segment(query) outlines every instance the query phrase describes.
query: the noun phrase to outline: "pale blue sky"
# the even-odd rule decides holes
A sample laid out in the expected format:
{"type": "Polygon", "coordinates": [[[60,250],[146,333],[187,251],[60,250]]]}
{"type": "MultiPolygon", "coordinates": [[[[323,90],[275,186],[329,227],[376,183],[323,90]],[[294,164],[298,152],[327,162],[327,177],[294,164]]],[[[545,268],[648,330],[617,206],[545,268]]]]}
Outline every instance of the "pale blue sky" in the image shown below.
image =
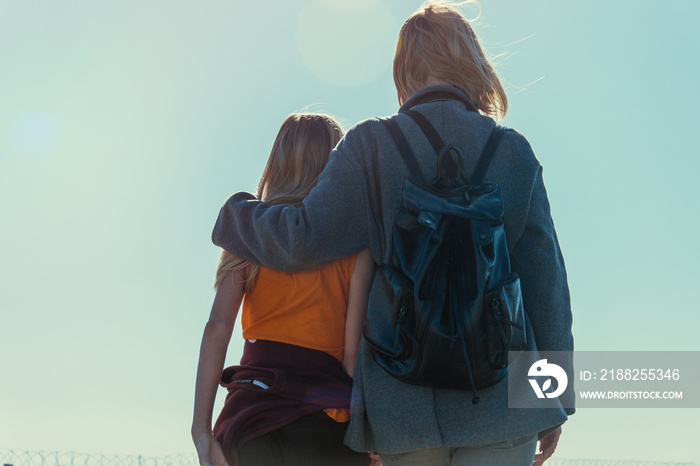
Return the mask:
{"type": "MultiPolygon", "coordinates": [[[[213,299],[212,280],[218,254],[209,236],[220,205],[232,191],[254,189],[281,121],[291,112],[304,109],[331,112],[348,128],[363,118],[394,113],[398,109],[390,68],[398,27],[421,2],[404,0],[290,0],[282,2],[127,0],[0,0],[0,448],[153,455],[192,452],[189,429],[199,339],[213,299]]],[[[632,1],[483,0],[476,29],[505,83],[511,106],[504,124],[525,133],[540,158],[570,279],[578,350],[700,350],[696,334],[700,319],[694,294],[700,251],[697,244],[699,202],[696,187],[700,152],[694,142],[700,107],[698,83],[700,36],[696,23],[700,8],[698,0],[632,1]]],[[[615,410],[583,409],[566,425],[557,456],[564,458],[608,458],[700,461],[694,442],[699,410],[615,410]]],[[[228,356],[233,365],[240,358],[240,334],[236,334],[228,356]]]]}

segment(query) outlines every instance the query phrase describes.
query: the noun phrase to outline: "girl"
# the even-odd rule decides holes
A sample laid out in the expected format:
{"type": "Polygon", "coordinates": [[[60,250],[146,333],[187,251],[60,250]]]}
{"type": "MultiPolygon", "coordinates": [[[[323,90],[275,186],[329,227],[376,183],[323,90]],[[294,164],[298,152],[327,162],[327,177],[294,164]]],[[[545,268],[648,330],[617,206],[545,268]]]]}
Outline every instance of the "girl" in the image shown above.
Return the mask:
{"type": "MultiPolygon", "coordinates": [[[[350,450],[343,443],[349,412],[353,370],[374,264],[366,249],[355,255],[337,260],[318,270],[295,273],[284,273],[260,267],[223,251],[216,276],[216,295],[201,345],[196,387],[192,434],[201,466],[229,464],[252,465],[355,465],[366,464],[369,456],[350,450]],[[227,368],[222,374],[226,351],[241,302],[243,336],[246,341],[240,365],[227,368]],[[225,404],[212,433],[212,411],[218,382],[230,390],[225,404]]],[[[315,185],[328,160],[330,152],[343,135],[340,125],[328,115],[306,113],[290,115],[281,126],[258,187],[258,197],[270,204],[292,204],[298,206],[315,185]]]]}

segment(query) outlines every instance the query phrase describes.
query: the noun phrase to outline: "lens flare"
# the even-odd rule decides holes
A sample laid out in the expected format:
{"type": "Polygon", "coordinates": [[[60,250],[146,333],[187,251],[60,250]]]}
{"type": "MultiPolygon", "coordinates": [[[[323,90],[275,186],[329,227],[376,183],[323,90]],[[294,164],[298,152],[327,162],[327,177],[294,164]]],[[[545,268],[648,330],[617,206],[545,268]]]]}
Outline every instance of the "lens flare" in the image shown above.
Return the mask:
{"type": "Polygon", "coordinates": [[[367,0],[359,2],[365,8],[349,8],[346,3],[338,0],[323,0],[323,2],[311,2],[300,14],[298,18],[296,36],[301,58],[308,68],[320,79],[331,84],[346,86],[359,86],[369,84],[378,78],[391,65],[393,54],[393,47],[385,47],[381,44],[393,44],[398,31],[397,25],[391,13],[382,4],[367,0]]]}

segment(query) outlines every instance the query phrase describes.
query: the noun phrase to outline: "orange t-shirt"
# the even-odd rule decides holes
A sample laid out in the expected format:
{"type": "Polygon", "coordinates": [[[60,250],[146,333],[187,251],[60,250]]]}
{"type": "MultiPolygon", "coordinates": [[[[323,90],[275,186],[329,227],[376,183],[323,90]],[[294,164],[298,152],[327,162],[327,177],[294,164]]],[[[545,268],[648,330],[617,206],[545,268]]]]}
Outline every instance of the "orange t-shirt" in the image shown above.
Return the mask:
{"type": "Polygon", "coordinates": [[[344,350],[345,320],[347,309],[350,279],[356,262],[357,255],[339,259],[321,269],[296,273],[286,273],[260,267],[253,288],[245,293],[242,305],[242,337],[249,340],[259,339],[275,341],[323,351],[342,361],[344,350]]]}

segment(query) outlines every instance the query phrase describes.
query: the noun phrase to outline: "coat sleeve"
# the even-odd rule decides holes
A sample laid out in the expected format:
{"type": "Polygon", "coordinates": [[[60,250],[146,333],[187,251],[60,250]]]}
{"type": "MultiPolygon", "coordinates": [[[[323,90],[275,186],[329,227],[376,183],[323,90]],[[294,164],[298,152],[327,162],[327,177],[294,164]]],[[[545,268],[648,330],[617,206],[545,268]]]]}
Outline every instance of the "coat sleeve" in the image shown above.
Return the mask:
{"type": "Polygon", "coordinates": [[[511,254],[512,269],[519,274],[521,280],[524,306],[533,328],[538,349],[542,351],[573,351],[572,316],[566,270],[550,211],[550,207],[542,176],[541,165],[535,177],[530,199],[526,224],[521,236],[515,245],[511,254]]]}
{"type": "Polygon", "coordinates": [[[222,207],[212,233],[212,240],[215,244],[236,255],[268,268],[288,272],[295,272],[319,268],[335,259],[355,253],[368,246],[366,184],[354,153],[352,142],[347,141],[350,131],[346,137],[331,154],[328,164],[320,176],[319,181],[300,207],[285,205],[270,206],[248,193],[237,193],[231,196],[222,207]]]}

